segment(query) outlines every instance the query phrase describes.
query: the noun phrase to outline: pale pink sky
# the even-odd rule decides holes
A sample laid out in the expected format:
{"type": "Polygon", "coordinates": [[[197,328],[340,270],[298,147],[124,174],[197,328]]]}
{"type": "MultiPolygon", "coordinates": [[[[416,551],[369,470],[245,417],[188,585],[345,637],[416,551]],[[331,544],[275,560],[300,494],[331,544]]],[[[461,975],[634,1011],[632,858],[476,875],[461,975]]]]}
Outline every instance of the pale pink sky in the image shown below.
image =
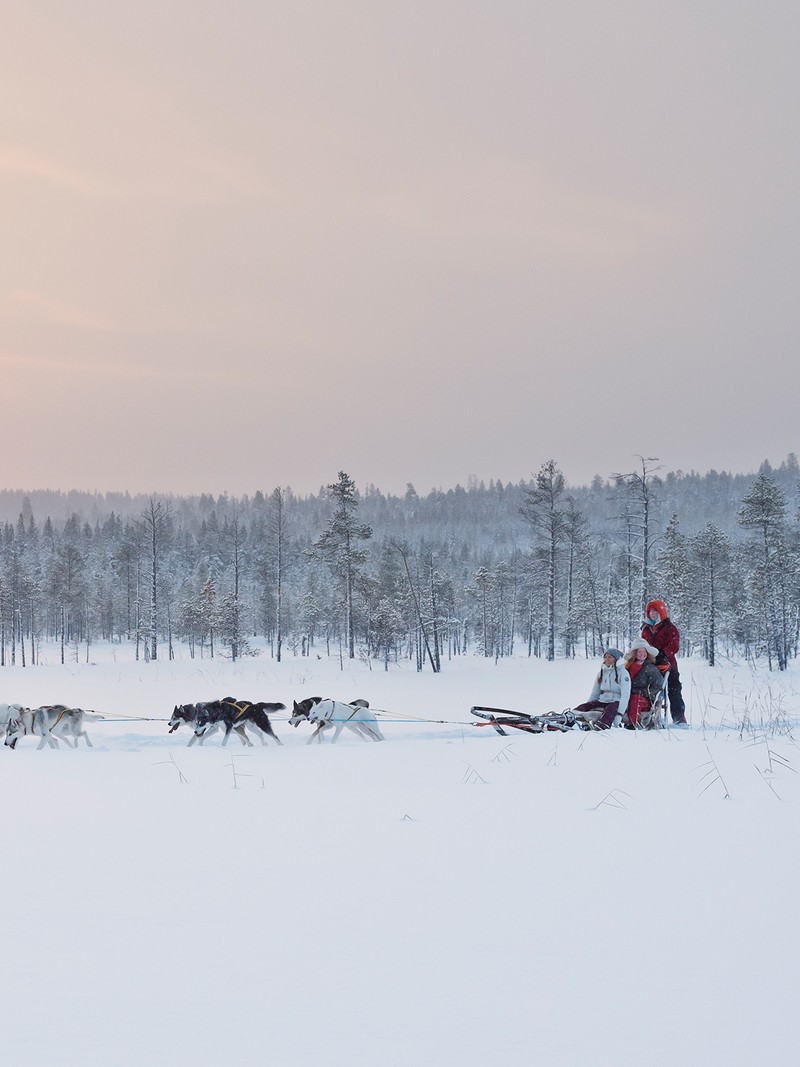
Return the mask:
{"type": "Polygon", "coordinates": [[[0,62],[0,352],[6,487],[251,492],[286,484],[303,493],[333,480],[339,469],[386,490],[527,477],[552,455],[573,484],[633,466],[636,453],[658,455],[666,468],[747,470],[800,449],[797,442],[800,141],[797,114],[800,11],[790,2],[524,0],[225,0],[4,0],[0,62]]]}

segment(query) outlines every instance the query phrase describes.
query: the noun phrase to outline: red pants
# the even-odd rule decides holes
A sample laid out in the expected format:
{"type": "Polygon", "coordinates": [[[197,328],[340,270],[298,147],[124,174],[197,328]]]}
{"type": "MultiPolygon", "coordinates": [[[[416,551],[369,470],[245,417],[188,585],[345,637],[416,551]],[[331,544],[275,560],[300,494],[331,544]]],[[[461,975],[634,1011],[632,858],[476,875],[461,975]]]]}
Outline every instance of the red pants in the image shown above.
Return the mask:
{"type": "Polygon", "coordinates": [[[630,724],[634,727],[638,725],[639,718],[641,714],[650,708],[650,703],[647,698],[640,694],[632,694],[629,699],[627,711],[630,724]]]}

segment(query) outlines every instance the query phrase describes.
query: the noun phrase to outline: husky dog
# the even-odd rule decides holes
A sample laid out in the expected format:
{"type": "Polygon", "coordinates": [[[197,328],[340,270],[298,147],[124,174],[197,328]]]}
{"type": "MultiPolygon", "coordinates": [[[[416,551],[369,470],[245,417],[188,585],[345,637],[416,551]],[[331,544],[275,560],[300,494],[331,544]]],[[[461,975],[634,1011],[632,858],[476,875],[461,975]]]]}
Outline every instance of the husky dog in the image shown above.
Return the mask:
{"type": "Polygon", "coordinates": [[[267,744],[267,737],[272,737],[278,745],[283,745],[275,733],[269,720],[268,714],[286,709],[283,703],[253,702],[237,700],[231,697],[227,697],[220,700],[205,704],[197,714],[195,729],[195,737],[202,743],[207,734],[220,726],[224,727],[225,735],[222,744],[226,745],[232,730],[236,730],[247,745],[251,747],[252,743],[247,736],[245,728],[250,727],[263,744],[267,744]]]}
{"type": "MultiPolygon", "coordinates": [[[[176,705],[168,724],[170,733],[175,732],[182,724],[192,727],[193,732],[188,744],[188,748],[199,741],[202,745],[204,738],[223,725],[217,720],[213,720],[213,714],[206,715],[206,711],[214,702],[203,702],[195,704],[176,705]],[[198,732],[198,727],[202,716],[204,727],[203,732],[198,732]]],[[[246,746],[251,744],[246,735],[244,724],[240,724],[233,727],[241,743],[246,746]]]]}
{"type": "MultiPolygon", "coordinates": [[[[292,713],[288,721],[290,725],[296,728],[301,723],[305,723],[309,722],[310,712],[315,705],[321,702],[323,698],[319,697],[311,697],[298,702],[294,699],[292,713]]],[[[315,740],[322,742],[322,734],[327,724],[325,723],[318,723],[315,731],[308,739],[306,743],[309,744],[315,740]]]]}
{"type": "MultiPolygon", "coordinates": [[[[193,731],[197,724],[198,717],[200,710],[206,705],[202,704],[185,704],[174,706],[172,715],[168,723],[169,731],[170,734],[174,733],[181,725],[186,725],[192,727],[193,731]]],[[[188,743],[189,747],[193,745],[198,739],[194,732],[188,743]]]]}
{"type": "Polygon", "coordinates": [[[197,704],[174,705],[172,716],[168,722],[169,732],[170,734],[174,733],[182,724],[191,725],[195,722],[197,714],[197,704]]]}
{"type": "Polygon", "coordinates": [[[345,725],[362,738],[377,741],[385,740],[379,728],[375,715],[371,712],[367,701],[359,699],[347,704],[332,700],[318,697],[311,697],[299,702],[293,701],[293,714],[289,721],[291,725],[297,726],[301,722],[306,721],[317,724],[317,728],[308,740],[307,745],[316,740],[322,743],[324,731],[330,727],[335,727],[332,742],[336,741],[345,725]]]}
{"type": "Polygon", "coordinates": [[[61,705],[39,707],[33,710],[23,709],[19,716],[9,721],[4,744],[14,749],[20,737],[27,733],[40,736],[40,741],[36,750],[42,749],[47,745],[57,749],[59,738],[77,749],[79,738],[83,737],[88,747],[93,747],[83,725],[85,710],[61,705]]]}
{"type": "Polygon", "coordinates": [[[26,710],[19,704],[0,704],[0,736],[6,733],[10,721],[21,717],[26,710]]]}

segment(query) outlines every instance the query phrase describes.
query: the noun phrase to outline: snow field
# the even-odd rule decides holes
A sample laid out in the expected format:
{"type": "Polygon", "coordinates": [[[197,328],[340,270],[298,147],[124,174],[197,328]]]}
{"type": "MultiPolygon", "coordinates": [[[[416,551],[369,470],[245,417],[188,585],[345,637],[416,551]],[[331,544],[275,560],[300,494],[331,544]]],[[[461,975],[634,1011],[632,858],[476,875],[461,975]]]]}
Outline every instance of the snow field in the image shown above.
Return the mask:
{"type": "Polygon", "coordinates": [[[29,704],[58,700],[112,714],[169,716],[173,704],[225,695],[289,702],[310,695],[361,696],[392,713],[381,720],[387,743],[366,743],[345,731],[337,745],[305,746],[311,727],[275,723],[284,746],[220,747],[220,735],[187,750],[188,731],[168,735],[165,722],[90,722],[93,749],[36,751],[31,738],[0,752],[5,862],[2,882],[4,1050],[12,1064],[382,1064],[713,1064],[794,1063],[798,1029],[791,1009],[799,973],[795,924],[797,811],[800,793],[796,744],[783,729],[740,736],[731,724],[745,705],[774,717],[796,710],[796,673],[780,677],[732,665],[712,671],[698,662],[683,666],[693,731],[501,737],[471,724],[471,703],[555,711],[586,698],[595,664],[456,660],[438,676],[327,660],[123,662],[107,651],[103,662],[3,670],[3,698],[29,704]],[[431,726],[405,715],[449,720],[431,726]]]}

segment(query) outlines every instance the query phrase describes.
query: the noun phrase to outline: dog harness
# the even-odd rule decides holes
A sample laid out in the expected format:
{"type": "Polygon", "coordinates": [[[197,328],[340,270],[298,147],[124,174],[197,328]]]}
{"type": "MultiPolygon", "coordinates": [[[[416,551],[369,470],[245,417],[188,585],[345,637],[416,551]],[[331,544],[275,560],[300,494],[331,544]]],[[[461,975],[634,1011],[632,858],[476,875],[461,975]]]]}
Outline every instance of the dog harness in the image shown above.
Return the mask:
{"type": "Polygon", "coordinates": [[[252,705],[252,704],[244,701],[241,705],[234,702],[227,701],[226,704],[236,709],[236,714],[233,719],[237,719],[243,716],[252,705]]]}
{"type": "MultiPolygon", "coordinates": [[[[61,706],[54,724],[48,728],[51,731],[56,728],[62,718],[68,709],[66,706],[61,706]]],[[[56,706],[48,706],[47,710],[56,710],[56,706]]]]}

